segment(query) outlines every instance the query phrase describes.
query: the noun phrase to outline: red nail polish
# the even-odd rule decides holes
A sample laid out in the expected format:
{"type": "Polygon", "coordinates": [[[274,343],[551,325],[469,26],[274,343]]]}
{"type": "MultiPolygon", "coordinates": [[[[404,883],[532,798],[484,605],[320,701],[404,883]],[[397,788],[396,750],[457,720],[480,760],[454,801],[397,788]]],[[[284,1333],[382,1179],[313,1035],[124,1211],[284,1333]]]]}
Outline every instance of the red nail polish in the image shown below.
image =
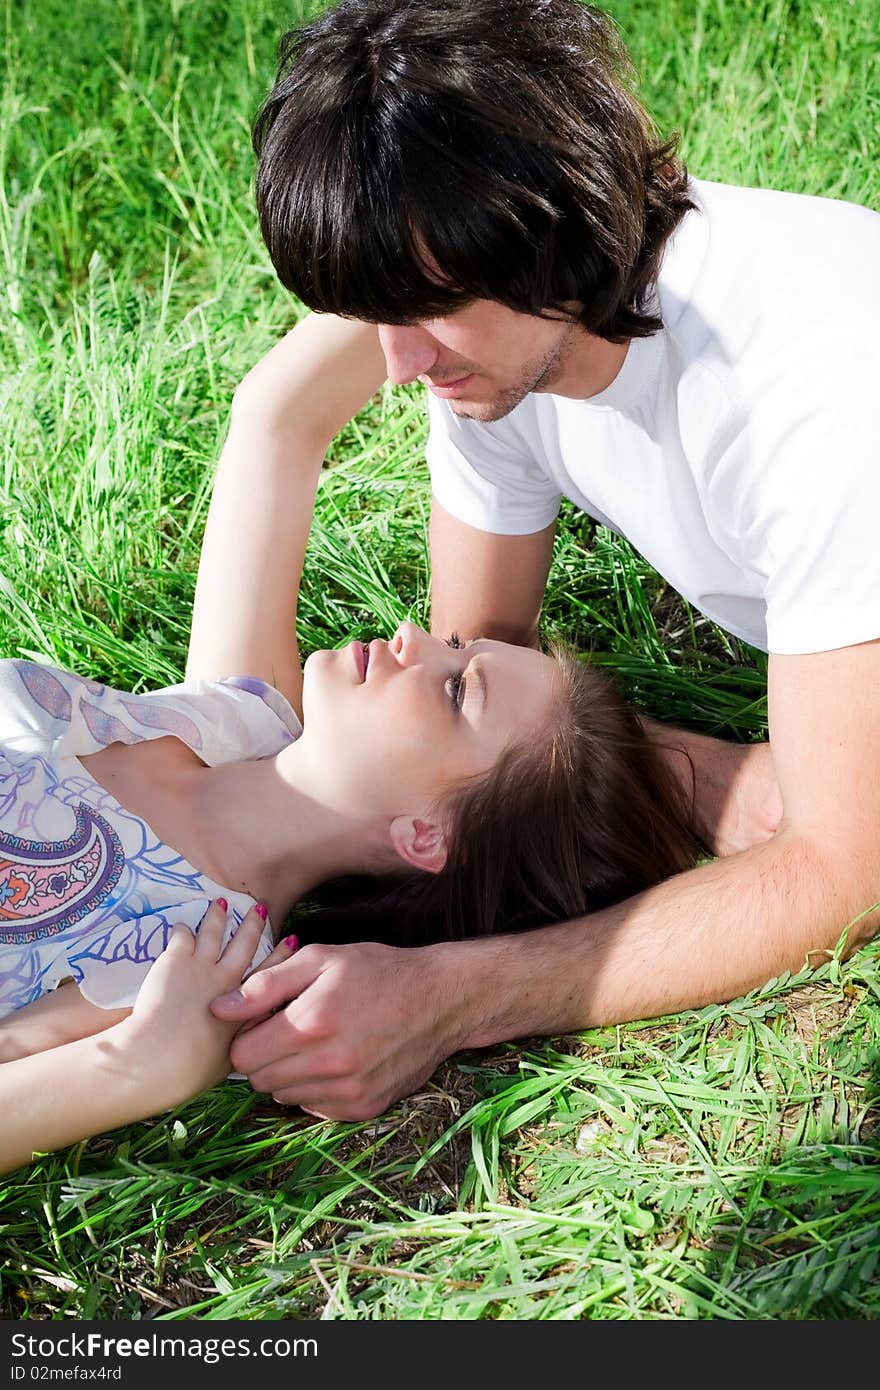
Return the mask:
{"type": "Polygon", "coordinates": [[[268,916],[268,908],[262,903],[257,903],[254,909],[259,917],[265,921],[268,916]]]}
{"type": "Polygon", "coordinates": [[[289,935],[284,940],[284,944],[293,952],[297,950],[299,945],[298,937],[295,935],[289,935]]]}
{"type": "Polygon", "coordinates": [[[220,896],[216,901],[217,905],[225,912],[228,908],[228,904],[226,899],[220,896]]]}

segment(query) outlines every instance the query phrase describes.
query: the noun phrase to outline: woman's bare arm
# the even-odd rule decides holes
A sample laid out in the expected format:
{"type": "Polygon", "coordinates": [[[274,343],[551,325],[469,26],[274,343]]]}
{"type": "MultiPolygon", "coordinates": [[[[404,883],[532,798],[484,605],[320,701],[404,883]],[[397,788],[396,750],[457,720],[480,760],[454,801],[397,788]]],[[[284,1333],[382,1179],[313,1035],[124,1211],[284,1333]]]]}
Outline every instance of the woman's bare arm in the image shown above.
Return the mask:
{"type": "Polygon", "coordinates": [[[106,1031],[0,1065],[0,1092],[4,1121],[0,1134],[0,1172],[6,1172],[30,1161],[35,1153],[49,1152],[142,1118],[161,1109],[144,1089],[144,1077],[125,1045],[122,1022],[106,1031]]]}
{"type": "Polygon", "coordinates": [[[186,675],[188,679],[213,679],[232,674],[247,674],[267,680],[284,693],[300,714],[302,679],[296,636],[296,609],[317,484],[325,453],[334,436],[378,388],[385,376],[385,366],[375,327],[323,315],[309,315],[284,337],[245,378],[235,394],[228,435],[219,462],[199,566],[186,675]]]}
{"type": "Polygon", "coordinates": [[[34,1153],[49,1152],[109,1130],[152,1116],[200,1093],[229,1073],[228,1047],[236,1027],[218,1021],[209,1011],[209,1001],[222,989],[233,988],[241,982],[256,949],[265,921],[253,908],[224,949],[221,944],[227,921],[227,911],[215,902],[206,913],[197,936],[184,926],[175,928],[168,946],[150,969],[132,1011],[105,1030],[0,1065],[0,1173],[29,1162],[34,1153]]]}
{"type": "Polygon", "coordinates": [[[107,1010],[99,1007],[86,1000],[74,982],[70,980],[35,1001],[0,1020],[0,1063],[12,1061],[102,1032],[128,1016],[130,1009],[107,1010]]]}

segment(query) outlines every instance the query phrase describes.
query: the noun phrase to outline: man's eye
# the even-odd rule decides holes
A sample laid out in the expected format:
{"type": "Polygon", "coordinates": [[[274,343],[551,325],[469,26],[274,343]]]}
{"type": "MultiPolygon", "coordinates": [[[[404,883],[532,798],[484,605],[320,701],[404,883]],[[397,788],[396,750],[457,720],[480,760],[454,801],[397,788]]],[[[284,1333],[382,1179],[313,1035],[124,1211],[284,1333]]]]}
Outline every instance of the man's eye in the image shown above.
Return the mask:
{"type": "Polygon", "coordinates": [[[459,711],[463,705],[466,687],[465,679],[462,672],[455,672],[446,679],[445,688],[448,695],[455,710],[459,711]]]}

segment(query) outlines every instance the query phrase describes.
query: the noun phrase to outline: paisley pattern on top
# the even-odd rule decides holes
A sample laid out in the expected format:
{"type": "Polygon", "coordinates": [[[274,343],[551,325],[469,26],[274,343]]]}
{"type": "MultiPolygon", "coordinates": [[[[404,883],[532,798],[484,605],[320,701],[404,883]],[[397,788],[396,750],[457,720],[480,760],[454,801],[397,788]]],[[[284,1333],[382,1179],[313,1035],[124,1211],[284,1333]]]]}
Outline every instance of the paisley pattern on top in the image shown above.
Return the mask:
{"type": "Polygon", "coordinates": [[[80,804],[75,809],[75,831],[66,840],[37,842],[0,831],[0,942],[13,939],[29,942],[58,933],[66,926],[79,921],[106,901],[121,875],[125,860],[119,837],[104,818],[80,804]]]}

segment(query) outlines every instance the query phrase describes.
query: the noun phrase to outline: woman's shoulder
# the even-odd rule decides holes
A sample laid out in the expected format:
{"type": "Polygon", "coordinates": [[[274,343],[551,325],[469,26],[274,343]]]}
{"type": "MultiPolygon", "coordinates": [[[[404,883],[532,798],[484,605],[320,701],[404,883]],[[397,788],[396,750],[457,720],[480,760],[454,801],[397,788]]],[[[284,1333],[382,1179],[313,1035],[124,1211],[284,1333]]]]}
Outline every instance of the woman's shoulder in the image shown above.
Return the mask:
{"type": "Polygon", "coordinates": [[[281,692],[263,680],[245,675],[232,675],[216,680],[192,680],[154,690],[132,697],[132,712],[155,731],[175,733],[191,746],[209,765],[238,758],[256,758],[273,755],[300,735],[302,728],[295,711],[281,692]],[[180,726],[181,719],[198,728],[197,740],[180,726]]]}
{"type": "MultiPolygon", "coordinates": [[[[302,731],[301,722],[289,701],[283,693],[271,684],[259,678],[243,675],[231,675],[212,682],[191,682],[189,687],[201,686],[217,688],[226,699],[230,696],[238,702],[239,694],[255,698],[279,720],[295,739],[302,731]]],[[[250,701],[246,700],[245,705],[251,709],[250,701]]]]}
{"type": "Polygon", "coordinates": [[[198,680],[132,693],[48,664],[13,657],[0,662],[0,743],[34,753],[53,747],[58,751],[79,754],[91,752],[115,742],[132,743],[165,735],[176,736],[210,765],[241,758],[271,756],[302,733],[300,721],[284,695],[264,680],[236,674],[219,680],[198,680]]]}

